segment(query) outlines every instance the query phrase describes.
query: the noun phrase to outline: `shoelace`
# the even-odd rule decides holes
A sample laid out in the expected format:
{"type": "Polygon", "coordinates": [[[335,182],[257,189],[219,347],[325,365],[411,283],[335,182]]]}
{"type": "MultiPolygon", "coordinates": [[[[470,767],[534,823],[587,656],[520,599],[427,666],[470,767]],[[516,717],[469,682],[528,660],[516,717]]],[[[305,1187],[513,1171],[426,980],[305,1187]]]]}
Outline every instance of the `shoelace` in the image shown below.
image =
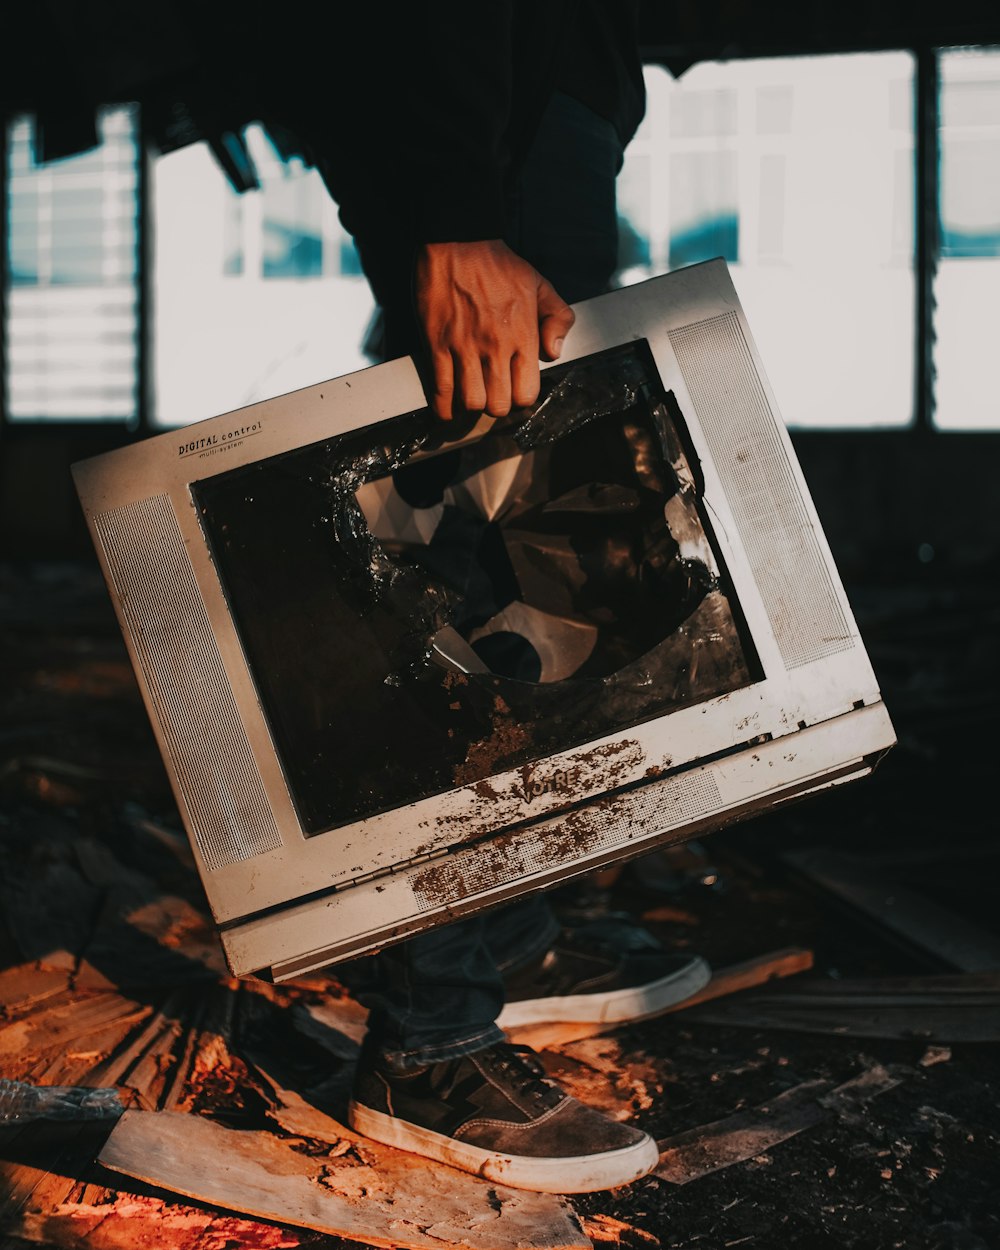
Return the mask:
{"type": "Polygon", "coordinates": [[[549,1100],[554,1093],[559,1093],[558,1087],[547,1078],[544,1067],[533,1050],[527,1047],[518,1045],[502,1043],[496,1046],[494,1052],[497,1057],[495,1063],[496,1069],[512,1082],[516,1091],[537,1100],[549,1100]]]}

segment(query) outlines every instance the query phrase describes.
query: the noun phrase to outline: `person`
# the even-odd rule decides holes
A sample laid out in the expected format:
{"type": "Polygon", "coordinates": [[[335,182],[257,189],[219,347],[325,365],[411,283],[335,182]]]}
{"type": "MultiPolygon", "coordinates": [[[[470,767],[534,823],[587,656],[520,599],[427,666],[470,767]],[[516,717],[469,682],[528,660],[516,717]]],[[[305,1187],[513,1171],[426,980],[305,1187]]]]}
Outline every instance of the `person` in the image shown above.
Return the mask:
{"type": "MultiPolygon", "coordinates": [[[[443,423],[532,406],[540,391],[539,359],[556,360],[575,319],[570,303],[608,291],[617,260],[616,175],[645,108],[635,0],[515,0],[470,7],[449,1],[394,10],[391,30],[377,31],[355,10],[348,33],[352,68],[299,103],[312,121],[310,157],[320,170],[356,245],[379,310],[375,350],[381,360],[411,354],[422,371],[430,408],[443,423]],[[331,139],[322,118],[353,104],[356,124],[331,139]]],[[[546,897],[534,894],[502,909],[424,932],[344,970],[344,977],[370,1012],[350,1109],[351,1125],[370,1137],[518,1187],[568,1193],[621,1186],[651,1171],[658,1151],[650,1136],[578,1102],[547,1079],[536,1055],[507,1043],[504,1028],[541,1020],[629,1020],[653,1013],[696,993],[710,976],[704,959],[662,951],[647,933],[564,932],[546,897]]]]}

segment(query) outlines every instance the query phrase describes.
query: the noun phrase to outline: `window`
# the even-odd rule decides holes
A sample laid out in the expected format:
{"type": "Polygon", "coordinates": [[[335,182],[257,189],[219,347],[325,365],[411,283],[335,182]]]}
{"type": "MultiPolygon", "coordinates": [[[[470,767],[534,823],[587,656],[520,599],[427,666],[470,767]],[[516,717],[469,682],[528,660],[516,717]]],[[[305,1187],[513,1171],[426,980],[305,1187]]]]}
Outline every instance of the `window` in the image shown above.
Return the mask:
{"type": "Polygon", "coordinates": [[[35,128],[31,119],[16,120],[7,133],[8,220],[6,317],[7,355],[5,410],[11,421],[86,419],[137,419],[138,293],[137,289],[138,187],[136,118],[131,108],[106,109],[99,119],[99,145],[79,155],[39,165],[34,161],[35,128]]]}
{"type": "Polygon", "coordinates": [[[190,145],[155,160],[152,177],[153,212],[156,225],[153,276],[155,373],[153,419],[158,426],[186,424],[370,365],[362,344],[374,306],[352,242],[341,226],[319,174],[296,158],[283,161],[260,127],[250,126],[245,136],[261,183],[259,190],[235,194],[205,144],[190,145]]]}
{"type": "Polygon", "coordinates": [[[943,429],[1000,429],[1000,393],[995,378],[997,308],[1000,304],[1000,50],[946,50],[940,57],[940,192],[941,252],[935,286],[936,310],[936,423],[943,429]]]}
{"type": "Polygon", "coordinates": [[[797,428],[903,427],[912,421],[915,299],[913,212],[913,58],[908,52],[698,64],[676,81],[660,68],[647,69],[648,113],[628,153],[620,180],[620,211],[645,247],[632,246],[632,263],[620,273],[623,283],[720,255],[728,261],[785,420],[797,428]]]}

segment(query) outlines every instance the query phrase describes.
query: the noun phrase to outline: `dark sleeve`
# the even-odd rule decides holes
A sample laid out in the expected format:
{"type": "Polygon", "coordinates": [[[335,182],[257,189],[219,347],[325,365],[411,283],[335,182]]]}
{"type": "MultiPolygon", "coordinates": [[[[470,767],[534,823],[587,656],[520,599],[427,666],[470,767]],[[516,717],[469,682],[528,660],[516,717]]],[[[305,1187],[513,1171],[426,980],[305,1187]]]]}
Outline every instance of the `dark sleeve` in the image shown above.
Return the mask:
{"type": "Polygon", "coordinates": [[[504,185],[510,161],[509,134],[513,86],[513,3],[495,0],[479,3],[441,1],[407,5],[409,38],[401,49],[407,62],[400,79],[407,85],[404,91],[394,90],[403,147],[406,191],[414,237],[419,242],[466,241],[499,237],[504,233],[504,185]]]}
{"type": "Polygon", "coordinates": [[[337,35],[329,41],[299,42],[294,56],[271,57],[268,81],[274,112],[307,141],[308,155],[321,170],[347,229],[356,236],[383,240],[388,233],[409,243],[463,241],[502,237],[505,224],[505,192],[512,166],[522,157],[551,90],[556,48],[575,9],[574,0],[421,0],[397,6],[380,6],[370,1],[337,10],[337,35]]]}
{"type": "Polygon", "coordinates": [[[503,235],[505,177],[509,164],[508,136],[512,95],[512,19],[517,0],[465,0],[418,0],[401,6],[352,5],[340,21],[336,46],[310,47],[297,61],[297,74],[270,84],[277,114],[284,112],[293,130],[307,137],[310,151],[340,209],[341,220],[352,234],[375,241],[391,235],[409,244],[494,238],[503,235]]]}

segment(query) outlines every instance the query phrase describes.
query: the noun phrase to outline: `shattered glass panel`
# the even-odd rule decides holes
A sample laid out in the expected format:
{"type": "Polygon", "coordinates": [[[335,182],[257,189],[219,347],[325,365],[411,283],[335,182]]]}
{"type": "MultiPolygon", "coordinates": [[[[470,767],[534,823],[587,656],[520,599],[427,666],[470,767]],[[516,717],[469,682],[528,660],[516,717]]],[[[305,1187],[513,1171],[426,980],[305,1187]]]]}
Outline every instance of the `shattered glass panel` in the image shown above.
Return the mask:
{"type": "Polygon", "coordinates": [[[192,489],[303,827],[312,834],[475,781],[748,684],[761,674],[710,536],[698,464],[689,452],[684,420],[672,394],[663,391],[645,344],[635,344],[545,371],[540,402],[481,433],[458,435],[422,410],[195,483],[192,489]]]}

